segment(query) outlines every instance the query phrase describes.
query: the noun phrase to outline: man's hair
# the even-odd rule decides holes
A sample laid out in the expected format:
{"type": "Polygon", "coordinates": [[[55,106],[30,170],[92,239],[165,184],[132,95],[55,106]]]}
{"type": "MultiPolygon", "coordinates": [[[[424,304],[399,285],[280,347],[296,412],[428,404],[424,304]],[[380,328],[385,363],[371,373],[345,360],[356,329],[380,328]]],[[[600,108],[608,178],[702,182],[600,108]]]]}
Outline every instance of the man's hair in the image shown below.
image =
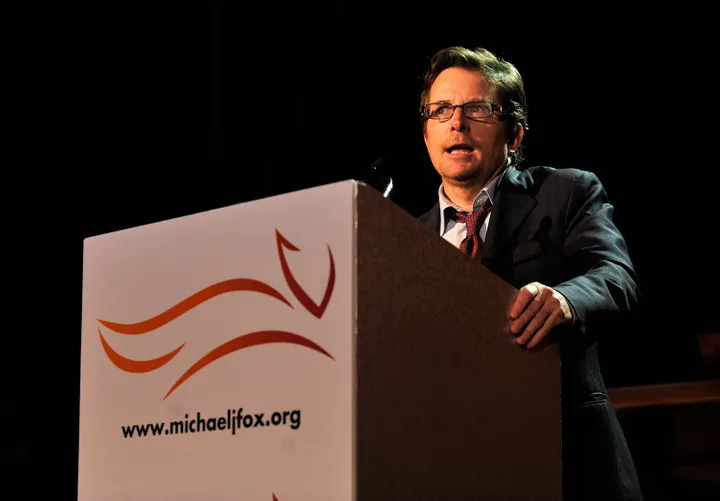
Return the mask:
{"type": "MultiPolygon", "coordinates": [[[[427,102],[431,86],[442,71],[452,67],[458,67],[474,71],[479,71],[496,92],[503,110],[502,120],[506,120],[506,131],[511,141],[515,136],[517,125],[521,124],[527,133],[528,127],[528,114],[526,97],[522,78],[516,67],[511,63],[500,58],[488,50],[483,48],[470,49],[458,46],[443,48],[432,56],[428,68],[423,76],[421,95],[421,109],[427,102]]],[[[511,163],[518,164],[522,158],[522,144],[511,156],[511,163]]],[[[427,120],[422,114],[422,125],[424,130],[427,124],[427,120]]]]}

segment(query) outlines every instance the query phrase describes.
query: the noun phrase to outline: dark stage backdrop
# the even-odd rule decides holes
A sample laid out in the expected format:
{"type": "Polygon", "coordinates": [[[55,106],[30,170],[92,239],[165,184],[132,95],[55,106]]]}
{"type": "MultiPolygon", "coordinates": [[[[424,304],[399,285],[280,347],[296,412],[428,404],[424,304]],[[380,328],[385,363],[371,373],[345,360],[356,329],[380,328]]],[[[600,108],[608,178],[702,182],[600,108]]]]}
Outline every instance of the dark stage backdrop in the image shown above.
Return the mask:
{"type": "MultiPolygon", "coordinates": [[[[26,120],[36,126],[23,143],[25,163],[13,164],[14,180],[6,185],[6,195],[14,200],[5,229],[8,236],[8,290],[16,301],[6,306],[8,348],[5,383],[11,382],[7,410],[3,410],[3,462],[16,480],[60,474],[57,493],[74,493],[76,465],[83,237],[351,178],[363,179],[375,158],[386,157],[396,186],[394,201],[416,217],[432,205],[439,181],[424,151],[418,109],[421,71],[432,52],[451,43],[486,47],[515,63],[526,80],[530,126],[525,143],[526,163],[587,169],[599,175],[616,207],[615,218],[628,241],[647,300],[638,315],[604,344],[602,354],[609,384],[616,385],[686,380],[697,377],[697,333],[720,331],[716,313],[718,272],[715,137],[702,28],[678,45],[671,28],[688,21],[678,13],[653,13],[653,19],[606,10],[555,13],[547,11],[522,16],[513,10],[463,7],[391,15],[380,8],[337,2],[328,6],[301,9],[217,7],[199,12],[121,7],[85,13],[84,22],[68,20],[38,45],[25,65],[37,78],[29,78],[26,120]]],[[[46,487],[35,481],[24,485],[34,490],[46,487]]]]}

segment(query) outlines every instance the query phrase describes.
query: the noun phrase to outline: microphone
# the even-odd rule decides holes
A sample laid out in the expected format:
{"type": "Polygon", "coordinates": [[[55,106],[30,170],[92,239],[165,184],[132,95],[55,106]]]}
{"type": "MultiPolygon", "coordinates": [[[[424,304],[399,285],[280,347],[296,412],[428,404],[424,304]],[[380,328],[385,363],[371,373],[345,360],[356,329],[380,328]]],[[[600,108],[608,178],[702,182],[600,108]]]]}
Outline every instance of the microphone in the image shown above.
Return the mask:
{"type": "Polygon", "coordinates": [[[384,197],[389,199],[394,189],[393,181],[388,172],[388,161],[386,157],[380,157],[371,164],[369,174],[364,182],[379,191],[384,197]]]}

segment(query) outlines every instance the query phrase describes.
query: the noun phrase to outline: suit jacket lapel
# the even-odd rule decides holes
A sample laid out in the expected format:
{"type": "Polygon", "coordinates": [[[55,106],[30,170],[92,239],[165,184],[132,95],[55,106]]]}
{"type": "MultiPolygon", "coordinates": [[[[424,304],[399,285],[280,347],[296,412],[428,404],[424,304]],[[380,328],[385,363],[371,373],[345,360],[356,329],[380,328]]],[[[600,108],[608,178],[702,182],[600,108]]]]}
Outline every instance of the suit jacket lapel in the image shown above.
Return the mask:
{"type": "Polygon", "coordinates": [[[482,263],[491,267],[493,259],[499,255],[515,231],[537,204],[535,198],[529,194],[519,172],[512,165],[502,173],[497,186],[492,212],[484,246],[482,263]]]}
{"type": "Polygon", "coordinates": [[[436,202],[434,206],[426,213],[420,216],[418,219],[431,229],[436,232],[440,232],[440,213],[439,202],[436,202]]]}

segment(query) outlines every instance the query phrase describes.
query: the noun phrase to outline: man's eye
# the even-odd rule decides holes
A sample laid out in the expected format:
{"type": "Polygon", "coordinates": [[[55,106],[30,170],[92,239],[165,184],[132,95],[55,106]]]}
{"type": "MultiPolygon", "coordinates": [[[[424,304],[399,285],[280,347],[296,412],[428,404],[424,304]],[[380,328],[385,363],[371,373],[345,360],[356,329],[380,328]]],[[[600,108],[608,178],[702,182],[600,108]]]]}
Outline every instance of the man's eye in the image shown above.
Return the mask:
{"type": "Polygon", "coordinates": [[[483,116],[487,116],[490,114],[490,110],[487,105],[481,104],[474,104],[467,107],[467,112],[473,115],[483,116]]]}

